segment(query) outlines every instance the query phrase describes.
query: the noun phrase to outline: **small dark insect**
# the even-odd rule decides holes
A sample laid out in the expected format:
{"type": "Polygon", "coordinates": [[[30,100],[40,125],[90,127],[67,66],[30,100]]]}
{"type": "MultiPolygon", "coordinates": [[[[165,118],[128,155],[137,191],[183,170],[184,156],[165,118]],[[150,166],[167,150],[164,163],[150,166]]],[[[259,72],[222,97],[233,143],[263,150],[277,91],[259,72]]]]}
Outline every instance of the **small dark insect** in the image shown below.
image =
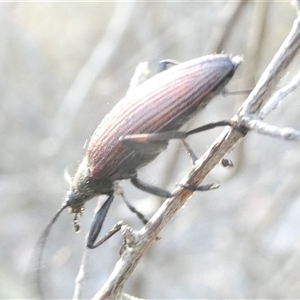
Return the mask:
{"type": "MultiPolygon", "coordinates": [[[[99,195],[108,195],[107,199],[94,217],[88,239],[87,247],[94,248],[104,241],[95,243],[114,196],[114,183],[119,180],[129,179],[137,188],[156,195],[167,198],[171,196],[169,192],[147,184],[139,180],[137,174],[138,169],[148,164],[158,156],[167,147],[169,139],[181,139],[194,162],[196,157],[185,140],[189,135],[219,126],[232,125],[229,121],[223,121],[206,125],[187,132],[178,131],[178,129],[200,110],[205,107],[210,100],[221,91],[234,74],[236,69],[241,62],[241,58],[237,56],[232,58],[226,55],[210,55],[191,60],[177,65],[172,61],[164,61],[159,64],[161,72],[154,76],[131,91],[107,114],[90,139],[86,153],[73,179],[67,196],[60,209],[46,228],[40,240],[40,246],[43,248],[52,225],[63,210],[68,207],[74,215],[74,227],[77,232],[79,228],[77,217],[82,214],[85,202],[99,195]],[[170,64],[175,65],[167,70],[166,66],[170,64]]],[[[194,190],[205,190],[213,188],[213,185],[201,187],[190,187],[194,190]]],[[[43,255],[41,251],[39,258],[43,255]]]]}

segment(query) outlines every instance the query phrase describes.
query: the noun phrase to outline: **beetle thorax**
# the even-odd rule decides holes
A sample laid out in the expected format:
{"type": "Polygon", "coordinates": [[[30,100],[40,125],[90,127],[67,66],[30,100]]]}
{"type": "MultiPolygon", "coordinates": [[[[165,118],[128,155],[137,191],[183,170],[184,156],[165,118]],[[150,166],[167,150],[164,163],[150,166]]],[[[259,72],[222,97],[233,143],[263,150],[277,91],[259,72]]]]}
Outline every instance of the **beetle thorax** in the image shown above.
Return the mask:
{"type": "Polygon", "coordinates": [[[67,199],[66,200],[70,207],[75,208],[83,206],[85,202],[89,200],[98,195],[111,193],[113,190],[113,182],[109,178],[103,179],[96,179],[91,176],[86,157],[85,157],[82,162],[79,166],[77,171],[72,181],[71,185],[70,190],[67,195],[67,199]]]}

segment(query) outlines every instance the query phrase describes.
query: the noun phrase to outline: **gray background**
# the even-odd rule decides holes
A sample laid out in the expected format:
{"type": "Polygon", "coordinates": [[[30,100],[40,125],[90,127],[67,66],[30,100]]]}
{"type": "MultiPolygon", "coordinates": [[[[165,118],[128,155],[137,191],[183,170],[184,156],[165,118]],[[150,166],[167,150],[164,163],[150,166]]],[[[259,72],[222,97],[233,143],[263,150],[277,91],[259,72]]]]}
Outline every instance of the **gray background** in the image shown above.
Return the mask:
{"type": "MultiPolygon", "coordinates": [[[[232,28],[221,42],[224,30],[236,3],[224,1],[207,2],[72,3],[0,3],[0,196],[0,241],[0,298],[35,298],[35,287],[29,271],[33,266],[32,258],[34,246],[41,231],[61,204],[68,186],[64,179],[65,168],[73,175],[84,153],[83,146],[103,117],[125,93],[138,62],[147,60],[154,74],[159,60],[168,58],[184,61],[210,53],[221,52],[244,55],[244,62],[226,89],[233,90],[252,88],[289,31],[296,14],[289,2],[245,2],[232,28]]],[[[219,166],[207,177],[206,183],[218,182],[222,185],[218,190],[194,195],[161,234],[161,239],[151,247],[125,286],[125,291],[144,298],[300,298],[300,216],[299,172],[300,168],[299,143],[282,141],[252,133],[229,156],[235,164],[235,169],[224,169],[219,166]]],[[[78,234],[74,234],[70,215],[65,211],[53,228],[44,258],[43,285],[47,298],[71,298],[74,290],[74,281],[79,269],[85,238],[97,200],[87,202],[85,216],[79,220],[83,230],[78,234]]],[[[180,143],[172,142],[169,147],[155,162],[138,172],[146,182],[170,189],[193,167],[180,143]]],[[[119,234],[97,249],[89,252],[86,279],[82,286],[82,298],[91,298],[106,280],[116,262],[121,241],[119,234]]],[[[219,96],[186,127],[190,128],[232,117],[246,96],[219,96]]],[[[300,128],[299,90],[291,94],[280,107],[266,119],[270,124],[300,128]]],[[[163,201],[141,192],[124,181],[123,186],[128,199],[149,218],[163,201]]],[[[102,232],[109,230],[121,218],[136,229],[141,228],[140,221],[128,211],[120,197],[116,197],[102,232]]],[[[201,155],[222,129],[215,130],[188,138],[194,150],[201,155]]],[[[284,86],[299,69],[299,56],[279,85],[284,86]]]]}

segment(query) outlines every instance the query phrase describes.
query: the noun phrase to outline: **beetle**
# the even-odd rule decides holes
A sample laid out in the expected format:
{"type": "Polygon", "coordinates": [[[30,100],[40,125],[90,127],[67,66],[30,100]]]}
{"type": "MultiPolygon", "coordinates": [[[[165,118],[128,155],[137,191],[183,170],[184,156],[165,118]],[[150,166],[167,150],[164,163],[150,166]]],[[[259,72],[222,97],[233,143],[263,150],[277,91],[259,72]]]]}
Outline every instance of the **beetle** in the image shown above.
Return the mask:
{"type": "MultiPolygon", "coordinates": [[[[213,123],[185,132],[179,131],[180,127],[196,114],[199,110],[203,109],[214,96],[220,93],[234,74],[241,61],[239,56],[232,57],[222,54],[215,54],[194,59],[183,63],[177,64],[172,61],[164,61],[160,63],[161,71],[126,94],[104,118],[91,137],[87,147],[86,153],[72,181],[71,186],[66,198],[61,207],[46,228],[42,236],[41,249],[44,246],[51,227],[59,215],[65,208],[69,207],[74,216],[73,220],[75,231],[79,231],[78,216],[82,214],[85,203],[98,195],[107,195],[108,197],[93,219],[87,243],[87,248],[94,248],[104,241],[95,243],[107,213],[114,197],[114,183],[120,180],[129,179],[134,186],[146,192],[166,198],[171,197],[170,193],[160,188],[149,185],[138,179],[137,170],[153,161],[167,146],[170,139],[181,139],[193,160],[197,158],[188,146],[185,140],[189,135],[218,126],[231,125],[231,122],[224,121],[213,123]],[[175,65],[167,69],[168,64],[175,65]]],[[[195,190],[204,190],[213,188],[213,185],[201,187],[189,187],[195,190]]]]}

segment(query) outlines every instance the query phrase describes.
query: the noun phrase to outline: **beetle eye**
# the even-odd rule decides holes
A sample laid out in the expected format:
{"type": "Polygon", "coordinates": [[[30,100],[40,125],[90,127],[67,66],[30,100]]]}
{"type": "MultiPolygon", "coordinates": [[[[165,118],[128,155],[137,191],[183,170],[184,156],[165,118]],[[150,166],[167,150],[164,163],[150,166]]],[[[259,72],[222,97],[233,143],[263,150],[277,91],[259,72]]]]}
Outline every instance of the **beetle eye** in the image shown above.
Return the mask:
{"type": "Polygon", "coordinates": [[[74,205],[76,202],[76,193],[72,191],[68,191],[67,194],[66,200],[67,204],[71,207],[74,207],[74,205]]]}

